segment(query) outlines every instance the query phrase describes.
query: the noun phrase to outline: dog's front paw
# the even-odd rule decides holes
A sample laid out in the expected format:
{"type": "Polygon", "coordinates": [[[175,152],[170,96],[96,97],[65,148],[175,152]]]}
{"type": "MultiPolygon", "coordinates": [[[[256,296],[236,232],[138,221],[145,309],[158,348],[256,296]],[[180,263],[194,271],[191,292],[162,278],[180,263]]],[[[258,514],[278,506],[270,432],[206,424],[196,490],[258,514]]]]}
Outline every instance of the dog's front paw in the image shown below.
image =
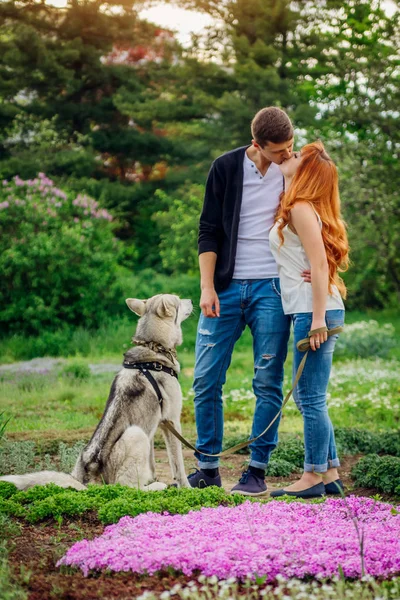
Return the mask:
{"type": "Polygon", "coordinates": [[[167,484],[160,482],[156,481],[148,485],[143,488],[146,491],[159,491],[163,490],[167,488],[167,484]]]}
{"type": "Polygon", "coordinates": [[[187,478],[186,477],[176,482],[178,487],[183,488],[191,488],[190,483],[189,483],[187,478]]]}

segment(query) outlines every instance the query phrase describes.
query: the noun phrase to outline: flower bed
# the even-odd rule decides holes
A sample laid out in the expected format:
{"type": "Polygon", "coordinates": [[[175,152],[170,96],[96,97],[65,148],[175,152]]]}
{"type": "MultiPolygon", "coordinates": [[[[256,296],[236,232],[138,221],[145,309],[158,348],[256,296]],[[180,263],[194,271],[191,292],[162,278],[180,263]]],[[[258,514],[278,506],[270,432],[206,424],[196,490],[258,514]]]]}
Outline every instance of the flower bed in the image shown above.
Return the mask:
{"type": "Polygon", "coordinates": [[[92,570],[130,571],[151,574],[169,567],[189,575],[199,570],[206,576],[215,575],[220,578],[266,576],[268,581],[273,581],[278,574],[284,577],[329,577],[339,574],[341,569],[346,577],[357,578],[362,574],[360,546],[353,520],[356,516],[359,529],[364,535],[364,556],[365,572],[371,576],[390,577],[400,573],[400,516],[392,506],[369,498],[350,497],[346,499],[330,499],[320,504],[286,503],[275,501],[264,504],[246,502],[238,507],[204,508],[200,511],[177,515],[146,513],[133,518],[124,516],[117,524],[107,527],[101,536],[91,541],[83,540],[73,545],[58,564],[79,567],[86,576],[92,570]]]}

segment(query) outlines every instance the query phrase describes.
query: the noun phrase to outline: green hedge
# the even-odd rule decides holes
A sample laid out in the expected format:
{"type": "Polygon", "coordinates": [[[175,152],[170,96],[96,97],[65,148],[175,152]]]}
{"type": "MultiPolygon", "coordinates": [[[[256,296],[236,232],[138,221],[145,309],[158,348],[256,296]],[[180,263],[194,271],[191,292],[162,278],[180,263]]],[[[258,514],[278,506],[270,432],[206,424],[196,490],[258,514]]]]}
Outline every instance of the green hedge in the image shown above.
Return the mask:
{"type": "Polygon", "coordinates": [[[393,456],[379,456],[375,454],[371,454],[362,458],[352,469],[352,475],[356,484],[361,487],[374,488],[382,492],[400,495],[400,458],[393,456]]]}

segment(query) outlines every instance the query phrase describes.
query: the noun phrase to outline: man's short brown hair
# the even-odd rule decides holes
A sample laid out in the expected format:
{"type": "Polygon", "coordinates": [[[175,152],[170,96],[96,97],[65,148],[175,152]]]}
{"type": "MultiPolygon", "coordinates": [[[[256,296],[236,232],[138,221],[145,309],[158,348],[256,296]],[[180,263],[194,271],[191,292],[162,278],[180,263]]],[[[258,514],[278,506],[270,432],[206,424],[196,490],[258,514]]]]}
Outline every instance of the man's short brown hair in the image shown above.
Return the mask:
{"type": "Polygon", "coordinates": [[[283,143],[292,139],[294,135],[293,126],[288,116],[282,109],[275,107],[268,107],[260,110],[253,119],[251,125],[251,130],[253,138],[261,147],[265,147],[268,142],[277,143],[283,143]]]}

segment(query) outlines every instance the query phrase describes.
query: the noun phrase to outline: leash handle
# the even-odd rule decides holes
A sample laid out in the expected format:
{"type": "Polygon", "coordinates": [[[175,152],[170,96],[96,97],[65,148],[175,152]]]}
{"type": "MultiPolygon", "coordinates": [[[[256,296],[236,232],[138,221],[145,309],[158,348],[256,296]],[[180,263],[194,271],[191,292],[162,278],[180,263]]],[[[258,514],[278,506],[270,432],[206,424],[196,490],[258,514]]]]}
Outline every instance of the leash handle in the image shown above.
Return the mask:
{"type": "Polygon", "coordinates": [[[329,330],[325,327],[312,330],[308,332],[308,337],[303,339],[298,342],[296,346],[299,351],[304,352],[308,351],[310,348],[310,342],[309,337],[316,334],[316,333],[327,332],[328,337],[338,334],[344,331],[344,326],[339,326],[329,330]]]}
{"type": "MultiPolygon", "coordinates": [[[[235,452],[248,446],[266,433],[282,413],[283,409],[289,400],[303,372],[310,347],[309,337],[297,342],[297,349],[305,354],[300,363],[291,389],[286,395],[280,409],[273,419],[264,430],[261,434],[249,440],[240,443],[217,454],[211,454],[202,452],[184,438],[174,427],[172,422],[167,420],[163,421],[162,424],[165,427],[187,447],[204,456],[215,457],[222,457],[227,456],[235,452]]],[[[323,331],[327,331],[329,337],[336,334],[341,333],[344,329],[341,325],[330,330],[325,327],[310,331],[308,334],[309,336],[323,331]]]]}

